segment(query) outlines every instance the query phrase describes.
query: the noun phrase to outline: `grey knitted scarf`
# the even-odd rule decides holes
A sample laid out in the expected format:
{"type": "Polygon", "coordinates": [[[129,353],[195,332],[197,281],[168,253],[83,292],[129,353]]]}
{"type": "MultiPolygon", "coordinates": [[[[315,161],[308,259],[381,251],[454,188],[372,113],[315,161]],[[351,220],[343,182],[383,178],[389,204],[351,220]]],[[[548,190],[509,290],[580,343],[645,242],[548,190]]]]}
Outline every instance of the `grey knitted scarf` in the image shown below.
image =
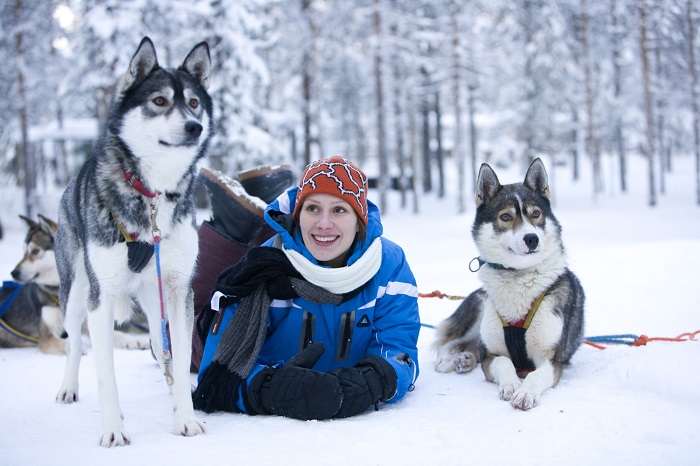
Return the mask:
{"type": "MultiPolygon", "coordinates": [[[[268,291],[271,284],[264,282],[259,284],[254,291],[240,302],[233,317],[224,331],[214,354],[213,361],[226,366],[228,370],[244,379],[250,374],[266,337],[268,310],[272,300],[268,291]]],[[[337,305],[342,302],[343,296],[329,292],[301,278],[288,277],[291,286],[297,295],[313,303],[325,303],[337,305]]]]}

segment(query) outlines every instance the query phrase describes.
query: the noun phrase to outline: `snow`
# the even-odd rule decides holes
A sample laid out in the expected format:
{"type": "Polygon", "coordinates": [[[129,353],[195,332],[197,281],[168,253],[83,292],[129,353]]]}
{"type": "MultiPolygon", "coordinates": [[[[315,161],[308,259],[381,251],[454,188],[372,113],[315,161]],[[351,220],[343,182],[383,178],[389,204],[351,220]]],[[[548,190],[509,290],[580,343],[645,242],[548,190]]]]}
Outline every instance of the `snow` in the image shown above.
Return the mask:
{"type": "MultiPolygon", "coordinates": [[[[598,464],[683,465],[700,464],[700,340],[680,342],[653,341],[642,347],[611,346],[603,351],[583,344],[556,388],[544,392],[539,406],[528,412],[517,411],[499,398],[496,385],[486,382],[479,367],[470,374],[441,374],[433,371],[430,347],[434,330],[424,326],[419,341],[421,373],[414,391],[399,403],[382,405],[379,411],[344,420],[302,422],[283,418],[220,413],[200,416],[208,431],[204,436],[185,438],[172,434],[172,409],[164,378],[148,351],[115,350],[116,370],[126,427],[132,438],[131,446],[109,449],[98,447],[100,417],[92,352],[82,358],[79,403],[60,405],[53,400],[63,378],[64,357],[43,355],[36,349],[0,349],[0,463],[8,465],[67,464],[77,465],[148,464],[192,465],[197,464],[458,464],[581,465],[598,464]]],[[[563,228],[571,269],[579,276],[586,292],[586,335],[643,334],[653,337],[672,337],[700,329],[697,294],[700,253],[700,217],[694,195],[694,161],[677,159],[657,208],[646,207],[645,163],[633,158],[630,193],[606,193],[593,200],[586,164],[581,182],[572,183],[567,168],[550,169],[555,209],[563,228]]],[[[403,246],[423,294],[435,290],[462,297],[480,285],[466,265],[477,254],[470,235],[473,207],[463,215],[455,215],[456,194],[448,191],[448,198],[438,202],[431,193],[423,198],[420,217],[400,210],[394,197],[384,218],[386,236],[403,246]]],[[[6,235],[0,243],[0,269],[5,280],[20,257],[24,229],[16,217],[21,204],[19,197],[10,202],[4,190],[1,215],[6,235]]],[[[422,322],[436,325],[456,308],[458,301],[423,298],[419,301],[422,322]]],[[[520,181],[521,174],[496,169],[502,182],[520,181]]]]}

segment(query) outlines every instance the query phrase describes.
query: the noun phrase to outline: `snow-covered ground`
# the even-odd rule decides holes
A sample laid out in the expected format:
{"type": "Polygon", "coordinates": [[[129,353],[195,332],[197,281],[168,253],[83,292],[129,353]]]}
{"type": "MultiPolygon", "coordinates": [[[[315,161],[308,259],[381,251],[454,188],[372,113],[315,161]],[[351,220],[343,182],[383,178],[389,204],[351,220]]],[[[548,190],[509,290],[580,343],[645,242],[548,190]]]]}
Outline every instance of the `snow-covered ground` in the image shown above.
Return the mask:
{"type": "MultiPolygon", "coordinates": [[[[480,369],[464,375],[435,373],[430,348],[434,330],[424,326],[419,342],[421,372],[415,389],[403,401],[354,418],[322,422],[303,422],[275,417],[199,413],[208,430],[207,435],[188,439],[173,435],[171,405],[165,380],[148,351],[116,350],[116,370],[126,427],[132,438],[131,446],[106,450],[97,445],[100,420],[92,353],[85,355],[81,367],[80,403],[70,405],[55,404],[54,398],[63,377],[64,357],[43,355],[35,349],[1,349],[0,358],[0,465],[70,464],[79,465],[309,464],[554,465],[698,465],[700,456],[700,341],[653,342],[641,347],[615,346],[602,350],[582,345],[557,387],[544,393],[539,407],[525,413],[500,400],[496,385],[486,382],[480,369]]],[[[697,292],[700,287],[700,209],[694,200],[694,162],[689,158],[675,161],[675,171],[667,180],[667,191],[654,209],[646,206],[645,164],[633,158],[630,194],[604,194],[593,201],[586,169],[581,182],[572,184],[567,168],[550,169],[556,213],[563,227],[572,270],[579,276],[586,291],[586,336],[633,333],[663,338],[700,330],[700,309],[697,292]]],[[[421,216],[400,211],[394,198],[384,219],[385,235],[404,247],[422,293],[438,290],[451,295],[466,295],[480,285],[477,276],[468,271],[467,264],[477,254],[469,233],[474,209],[457,216],[453,191],[446,200],[438,201],[431,194],[423,199],[421,216]]],[[[19,259],[25,230],[17,218],[22,204],[16,192],[1,188],[0,213],[6,236],[0,243],[0,273],[5,280],[19,259]]],[[[420,298],[421,321],[436,325],[456,308],[458,301],[420,298]]],[[[497,171],[503,183],[522,180],[514,170],[497,171]]]]}

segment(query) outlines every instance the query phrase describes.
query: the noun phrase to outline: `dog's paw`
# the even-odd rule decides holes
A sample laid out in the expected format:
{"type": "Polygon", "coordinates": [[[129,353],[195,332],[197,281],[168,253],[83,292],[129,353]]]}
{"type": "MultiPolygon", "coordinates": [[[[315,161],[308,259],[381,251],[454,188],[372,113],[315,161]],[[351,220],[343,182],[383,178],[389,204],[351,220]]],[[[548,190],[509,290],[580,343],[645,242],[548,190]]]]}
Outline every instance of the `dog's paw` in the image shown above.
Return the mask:
{"type": "Polygon", "coordinates": [[[129,445],[131,441],[129,436],[123,428],[118,430],[114,431],[103,432],[100,439],[100,446],[108,448],[119,446],[124,446],[129,445]]]}
{"type": "Polygon", "coordinates": [[[73,388],[69,387],[62,387],[56,396],[56,402],[60,403],[69,404],[79,401],[78,391],[77,387],[73,388]]]}
{"type": "Polygon", "coordinates": [[[131,334],[118,331],[114,331],[114,347],[119,349],[140,350],[150,349],[150,338],[148,334],[131,334]]]}
{"type": "Polygon", "coordinates": [[[511,400],[516,392],[520,387],[521,383],[518,379],[513,381],[499,384],[499,397],[503,400],[507,401],[511,400]]]}
{"type": "Polygon", "coordinates": [[[521,389],[515,392],[510,402],[513,407],[521,410],[526,411],[531,409],[535,407],[539,404],[539,394],[521,389]]]}
{"type": "Polygon", "coordinates": [[[454,366],[454,370],[458,373],[465,373],[473,370],[477,363],[477,358],[473,353],[466,351],[456,354],[452,362],[454,366]]]}
{"type": "Polygon", "coordinates": [[[202,422],[195,417],[185,422],[181,423],[177,425],[175,430],[177,434],[187,437],[192,437],[197,435],[204,434],[206,431],[202,422]]]}

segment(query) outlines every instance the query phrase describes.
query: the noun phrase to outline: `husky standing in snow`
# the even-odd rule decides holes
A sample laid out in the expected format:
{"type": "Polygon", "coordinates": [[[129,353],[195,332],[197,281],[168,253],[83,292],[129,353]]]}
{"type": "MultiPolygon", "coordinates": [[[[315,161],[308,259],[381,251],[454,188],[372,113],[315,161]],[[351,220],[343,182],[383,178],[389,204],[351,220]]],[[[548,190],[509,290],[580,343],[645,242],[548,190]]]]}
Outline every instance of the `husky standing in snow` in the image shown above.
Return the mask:
{"type": "Polygon", "coordinates": [[[213,132],[212,101],[206,90],[209,84],[211,65],[208,45],[204,41],[193,48],[177,70],[159,67],[153,42],[144,37],[118,86],[105,131],[91,156],[61,198],[55,250],[60,282],[60,302],[70,343],[64,380],[57,396],[57,402],[70,403],[78,400],[78,373],[82,350],[81,325],[87,311],[89,332],[94,350],[102,423],[100,444],[107,447],[129,444],[130,438],[123,424],[114,371],[113,346],[113,323],[126,321],[137,304],[147,315],[153,351],[171,386],[174,404],[174,428],[176,435],[193,436],[205,432],[193,409],[189,373],[193,319],[193,297],[191,283],[198,251],[194,196],[198,161],[204,157],[213,132]],[[168,320],[172,347],[172,373],[169,352],[163,337],[164,320],[168,320]],[[162,322],[161,310],[166,313],[162,322]]]}
{"type": "Polygon", "coordinates": [[[550,208],[548,179],[543,162],[538,158],[531,163],[523,183],[501,185],[490,165],[482,164],[478,177],[476,198],[477,210],[472,232],[480,256],[472,261],[471,270],[478,271],[484,287],[470,294],[452,315],[439,325],[433,346],[436,351],[435,367],[438,372],[469,372],[480,362],[487,380],[499,384],[499,396],[518,409],[529,410],[538,404],[543,391],[557,384],[564,368],[583,341],[584,307],[584,292],[577,277],[569,270],[561,236],[561,227],[550,208]]]}

